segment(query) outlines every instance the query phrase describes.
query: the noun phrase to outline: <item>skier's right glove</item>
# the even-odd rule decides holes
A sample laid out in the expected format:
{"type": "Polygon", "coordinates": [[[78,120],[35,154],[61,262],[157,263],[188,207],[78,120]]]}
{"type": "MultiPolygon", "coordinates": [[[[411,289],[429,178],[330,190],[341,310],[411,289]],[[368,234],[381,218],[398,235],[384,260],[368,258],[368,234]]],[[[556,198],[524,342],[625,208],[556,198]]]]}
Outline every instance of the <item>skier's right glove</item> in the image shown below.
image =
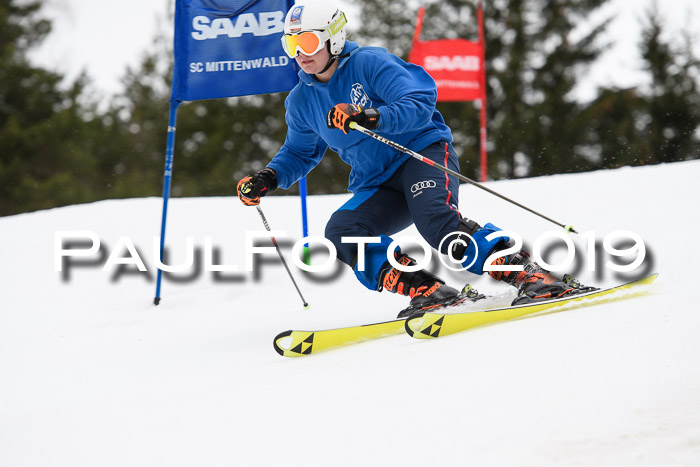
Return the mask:
{"type": "Polygon", "coordinates": [[[327,126],[332,129],[334,128],[342,130],[347,135],[350,130],[350,123],[355,122],[366,129],[373,130],[377,128],[380,115],[378,109],[370,108],[364,109],[358,105],[352,104],[342,103],[336,105],[327,112],[327,126]]]}
{"type": "Polygon", "coordinates": [[[237,185],[237,190],[238,196],[242,203],[247,206],[257,206],[260,202],[260,198],[268,193],[273,191],[278,187],[277,178],[277,174],[273,169],[265,168],[251,176],[247,176],[241,179],[237,185]]]}

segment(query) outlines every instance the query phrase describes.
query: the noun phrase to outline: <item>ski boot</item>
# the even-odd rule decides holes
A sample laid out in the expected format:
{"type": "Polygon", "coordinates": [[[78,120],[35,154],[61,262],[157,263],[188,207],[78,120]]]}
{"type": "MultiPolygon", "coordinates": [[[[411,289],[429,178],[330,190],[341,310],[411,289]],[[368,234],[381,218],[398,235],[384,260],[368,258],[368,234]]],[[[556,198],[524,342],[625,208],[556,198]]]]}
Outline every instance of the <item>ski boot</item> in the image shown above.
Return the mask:
{"type": "MultiPolygon", "coordinates": [[[[398,317],[403,318],[419,311],[424,311],[428,309],[448,305],[458,299],[459,295],[458,290],[446,285],[440,278],[425,270],[421,270],[413,272],[405,272],[393,267],[387,262],[379,275],[380,290],[385,290],[407,296],[411,298],[410,306],[401,312],[398,317]]],[[[417,263],[409,256],[399,253],[396,257],[397,262],[404,266],[412,266],[417,263]]]]}
{"type": "Polygon", "coordinates": [[[595,287],[584,286],[577,280],[568,275],[562,280],[558,279],[539,265],[530,259],[530,255],[524,250],[520,250],[519,252],[498,258],[491,264],[496,265],[523,265],[523,271],[492,271],[488,273],[495,279],[503,281],[517,288],[518,294],[511,304],[513,306],[555,299],[597,290],[595,287]]]}

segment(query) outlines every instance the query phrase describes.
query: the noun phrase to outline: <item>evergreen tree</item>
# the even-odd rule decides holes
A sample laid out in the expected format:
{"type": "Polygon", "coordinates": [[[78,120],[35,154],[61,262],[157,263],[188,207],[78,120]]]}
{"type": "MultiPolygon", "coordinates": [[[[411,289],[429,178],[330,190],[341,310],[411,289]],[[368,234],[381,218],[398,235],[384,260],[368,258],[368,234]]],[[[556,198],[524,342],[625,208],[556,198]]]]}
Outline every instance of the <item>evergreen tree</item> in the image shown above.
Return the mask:
{"type": "Polygon", "coordinates": [[[83,75],[73,83],[65,86],[60,75],[31,65],[27,58],[28,51],[39,44],[50,31],[50,23],[40,16],[41,1],[25,2],[10,0],[0,0],[0,216],[31,210],[100,199],[95,189],[96,161],[89,142],[92,135],[101,131],[94,127],[100,122],[91,122],[95,107],[83,95],[89,81],[83,75]]]}
{"type": "Polygon", "coordinates": [[[649,74],[650,85],[641,86],[637,89],[601,89],[597,98],[587,106],[584,114],[587,144],[585,148],[589,153],[589,158],[595,167],[614,168],[629,165],[637,165],[685,160],[700,157],[700,142],[697,136],[697,130],[700,125],[700,101],[698,89],[698,61],[694,55],[688,33],[684,44],[679,44],[665,39],[662,15],[655,6],[648,10],[643,22],[643,32],[639,42],[640,54],[645,64],[644,68],[649,74]]]}
{"type": "Polygon", "coordinates": [[[700,126],[700,93],[698,87],[698,74],[700,63],[693,53],[689,34],[686,34],[686,42],[681,46],[663,40],[663,21],[655,3],[648,13],[642,35],[641,50],[646,67],[652,78],[648,101],[648,112],[649,118],[643,128],[647,136],[649,151],[648,157],[644,162],[649,163],[670,162],[700,157],[700,142],[697,136],[697,131],[700,126]]]}
{"type": "Polygon", "coordinates": [[[587,105],[582,115],[582,128],[585,132],[585,138],[586,144],[579,149],[580,153],[587,159],[593,168],[616,168],[626,165],[636,165],[649,157],[649,150],[646,137],[640,123],[648,120],[647,101],[633,88],[628,89],[601,89],[597,98],[587,105]]]}

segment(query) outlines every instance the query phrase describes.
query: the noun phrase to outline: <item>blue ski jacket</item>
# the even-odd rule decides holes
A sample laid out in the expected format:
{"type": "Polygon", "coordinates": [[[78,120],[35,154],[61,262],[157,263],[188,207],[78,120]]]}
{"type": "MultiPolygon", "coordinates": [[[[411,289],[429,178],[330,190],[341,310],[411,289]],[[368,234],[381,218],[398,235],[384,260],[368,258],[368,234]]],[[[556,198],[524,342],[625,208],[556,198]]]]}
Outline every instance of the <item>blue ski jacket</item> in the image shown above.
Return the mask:
{"type": "Polygon", "coordinates": [[[435,107],[437,95],[435,83],[423,68],[403,61],[383,48],[373,47],[359,47],[357,43],[347,41],[335,72],[328,83],[322,83],[300,70],[300,81],[292,90],[285,101],[287,130],[285,143],[268,165],[278,173],[278,187],[286,189],[308,173],[320,162],[328,147],[352,168],[347,191],[355,192],[380,185],[389,179],[410,156],[358,132],[352,131],[347,135],[337,129],[328,129],[326,122],[327,112],[338,103],[351,103],[367,108],[372,107],[379,110],[380,118],[376,133],[417,152],[438,141],[452,142],[452,133],[435,107]]]}

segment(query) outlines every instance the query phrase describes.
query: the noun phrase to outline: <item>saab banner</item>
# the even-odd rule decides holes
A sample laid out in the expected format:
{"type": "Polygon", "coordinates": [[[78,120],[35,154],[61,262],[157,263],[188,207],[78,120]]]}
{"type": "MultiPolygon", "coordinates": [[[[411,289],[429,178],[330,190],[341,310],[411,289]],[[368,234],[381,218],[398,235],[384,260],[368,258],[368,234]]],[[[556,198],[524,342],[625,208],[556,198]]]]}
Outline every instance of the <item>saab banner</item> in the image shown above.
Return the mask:
{"type": "Polygon", "coordinates": [[[462,39],[446,39],[427,41],[420,41],[424,12],[424,8],[420,8],[410,54],[409,61],[423,67],[437,83],[438,101],[469,101],[485,99],[484,43],[483,38],[483,18],[480,2],[478,6],[479,26],[479,42],[474,42],[462,39]]]}
{"type": "Polygon", "coordinates": [[[483,73],[483,66],[481,58],[481,44],[459,39],[445,39],[414,43],[408,61],[422,66],[435,80],[438,94],[438,101],[468,101],[481,99],[483,95],[482,77],[483,73]]]}
{"type": "Polygon", "coordinates": [[[298,68],[295,62],[284,53],[280,40],[283,33],[284,17],[294,1],[288,0],[250,0],[246,1],[220,0],[177,0],[175,13],[174,72],[172,92],[173,100],[188,101],[289,91],[298,83],[298,68]]]}

